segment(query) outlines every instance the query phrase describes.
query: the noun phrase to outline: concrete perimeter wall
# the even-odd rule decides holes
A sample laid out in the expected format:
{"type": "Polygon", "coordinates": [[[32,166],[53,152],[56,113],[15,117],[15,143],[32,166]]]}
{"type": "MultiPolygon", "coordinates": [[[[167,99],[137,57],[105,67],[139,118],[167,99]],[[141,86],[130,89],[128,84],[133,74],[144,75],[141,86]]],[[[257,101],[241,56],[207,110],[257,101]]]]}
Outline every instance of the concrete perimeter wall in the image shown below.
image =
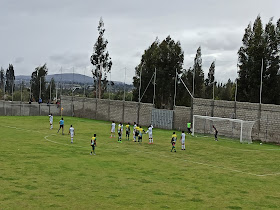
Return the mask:
{"type": "MultiPolygon", "coordinates": [[[[280,105],[259,104],[240,102],[226,101],[195,98],[193,101],[193,111],[190,107],[176,106],[174,107],[173,128],[179,130],[186,130],[186,123],[192,121],[192,110],[194,115],[199,115],[229,118],[233,118],[245,120],[255,121],[252,134],[254,140],[259,139],[263,141],[280,143],[280,105]]],[[[70,97],[64,96],[62,98],[63,116],[73,116],[101,120],[121,122],[131,122],[129,123],[138,122],[143,126],[148,126],[151,122],[153,105],[151,104],[126,101],[122,101],[76,97],[70,97]]],[[[17,102],[0,101],[0,115],[5,116],[30,116],[47,115],[51,113],[54,115],[60,115],[60,106],[34,103],[30,104],[17,102]]]]}
{"type": "Polygon", "coordinates": [[[86,118],[93,119],[109,121],[122,122],[126,123],[129,122],[133,125],[133,122],[139,122],[140,125],[147,126],[151,123],[151,116],[153,105],[151,104],[134,102],[130,101],[124,101],[101,99],[93,99],[77,97],[74,97],[72,102],[72,97],[63,96],[62,99],[63,115],[73,116],[86,118]],[[73,110],[73,115],[71,114],[73,110]]]}
{"type": "Polygon", "coordinates": [[[54,104],[46,105],[48,104],[43,104],[33,103],[31,104],[18,102],[4,101],[1,100],[0,103],[0,116],[31,116],[48,115],[49,113],[53,113],[53,115],[60,115],[60,107],[54,104]]]}

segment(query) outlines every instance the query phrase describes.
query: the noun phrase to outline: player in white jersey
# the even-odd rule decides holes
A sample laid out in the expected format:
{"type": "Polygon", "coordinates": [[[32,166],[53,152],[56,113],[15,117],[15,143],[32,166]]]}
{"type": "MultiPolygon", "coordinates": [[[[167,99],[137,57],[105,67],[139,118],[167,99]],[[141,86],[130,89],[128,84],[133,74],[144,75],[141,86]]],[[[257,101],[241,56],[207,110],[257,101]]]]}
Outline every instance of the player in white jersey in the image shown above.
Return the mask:
{"type": "Polygon", "coordinates": [[[133,130],[133,140],[135,143],[136,139],[136,135],[135,137],[136,129],[137,125],[135,121],[134,123],[133,130]]]}
{"type": "Polygon", "coordinates": [[[53,129],[53,116],[51,112],[49,115],[50,129],[53,129]]]}
{"type": "Polygon", "coordinates": [[[181,139],[182,150],[185,150],[185,134],[183,130],[182,132],[181,137],[180,141],[181,139]]]}
{"type": "Polygon", "coordinates": [[[146,133],[149,133],[149,144],[153,144],[153,140],[152,131],[153,127],[151,124],[148,128],[148,129],[146,133]]]}
{"type": "Polygon", "coordinates": [[[72,126],[72,124],[69,129],[69,131],[68,136],[70,134],[71,139],[71,143],[73,143],[73,139],[75,134],[74,129],[72,126]]]}
{"type": "Polygon", "coordinates": [[[110,138],[115,137],[115,127],[116,125],[114,121],[112,121],[111,128],[111,134],[110,138]]]}

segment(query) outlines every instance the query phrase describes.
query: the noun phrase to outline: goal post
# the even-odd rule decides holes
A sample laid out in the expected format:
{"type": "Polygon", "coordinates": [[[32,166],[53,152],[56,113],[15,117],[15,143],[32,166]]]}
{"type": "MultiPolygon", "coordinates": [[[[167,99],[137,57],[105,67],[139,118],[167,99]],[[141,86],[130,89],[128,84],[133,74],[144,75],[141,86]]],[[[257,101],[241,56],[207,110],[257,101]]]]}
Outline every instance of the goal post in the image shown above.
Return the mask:
{"type": "Polygon", "coordinates": [[[224,136],[232,138],[238,138],[240,139],[240,143],[252,143],[252,139],[251,137],[252,131],[255,121],[248,121],[237,119],[226,118],[214,117],[197,115],[193,115],[193,120],[192,133],[193,137],[195,133],[198,133],[211,134],[215,131],[213,129],[213,125],[217,128],[218,132],[218,135],[224,136]]]}

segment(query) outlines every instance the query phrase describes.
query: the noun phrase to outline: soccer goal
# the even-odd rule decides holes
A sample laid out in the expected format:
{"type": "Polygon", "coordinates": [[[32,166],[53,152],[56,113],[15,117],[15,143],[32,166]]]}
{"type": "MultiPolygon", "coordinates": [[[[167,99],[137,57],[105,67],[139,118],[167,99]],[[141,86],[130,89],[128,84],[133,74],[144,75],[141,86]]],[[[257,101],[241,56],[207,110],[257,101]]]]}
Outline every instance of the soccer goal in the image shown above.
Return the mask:
{"type": "Polygon", "coordinates": [[[214,125],[218,131],[218,135],[224,136],[232,138],[240,138],[240,143],[252,143],[252,140],[251,135],[253,126],[255,122],[256,121],[246,121],[238,119],[214,117],[197,115],[193,115],[193,123],[192,136],[196,133],[212,134],[214,133],[213,126],[214,125]]]}

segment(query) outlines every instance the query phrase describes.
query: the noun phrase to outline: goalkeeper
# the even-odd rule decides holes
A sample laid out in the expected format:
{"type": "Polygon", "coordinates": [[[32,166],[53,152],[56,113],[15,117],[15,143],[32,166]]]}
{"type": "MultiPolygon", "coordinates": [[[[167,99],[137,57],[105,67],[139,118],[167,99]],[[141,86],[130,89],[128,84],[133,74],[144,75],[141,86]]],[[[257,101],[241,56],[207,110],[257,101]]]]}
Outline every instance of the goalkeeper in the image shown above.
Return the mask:
{"type": "Polygon", "coordinates": [[[214,133],[215,141],[218,141],[217,134],[218,136],[218,131],[214,125],[213,124],[214,133]]]}
{"type": "Polygon", "coordinates": [[[187,123],[187,126],[188,134],[191,134],[191,123],[189,123],[191,122],[187,123]]]}

